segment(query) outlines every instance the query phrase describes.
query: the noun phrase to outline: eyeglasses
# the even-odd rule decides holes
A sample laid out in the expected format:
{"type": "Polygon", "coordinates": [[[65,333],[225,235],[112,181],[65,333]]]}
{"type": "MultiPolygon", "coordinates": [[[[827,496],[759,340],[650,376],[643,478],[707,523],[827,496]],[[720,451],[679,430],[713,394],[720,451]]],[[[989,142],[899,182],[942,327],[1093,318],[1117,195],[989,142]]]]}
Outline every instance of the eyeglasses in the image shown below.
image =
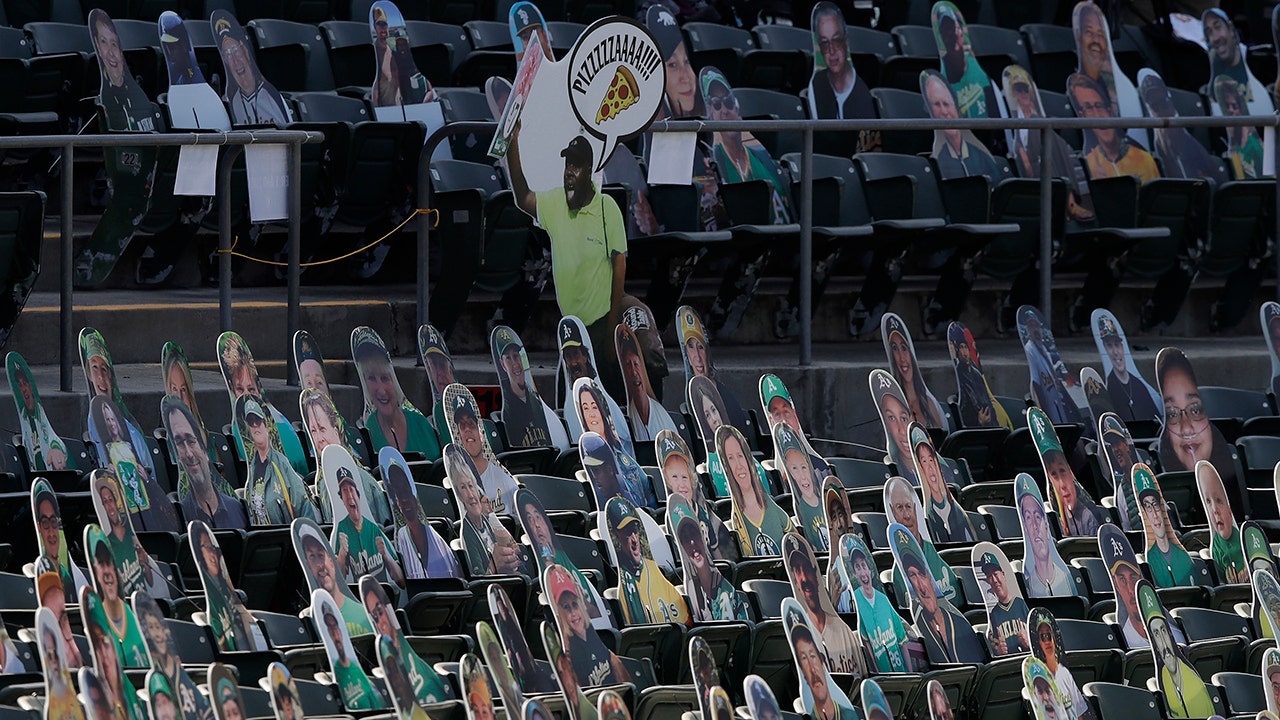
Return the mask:
{"type": "Polygon", "coordinates": [[[1184,408],[1179,408],[1171,406],[1166,409],[1165,413],[1166,421],[1170,423],[1176,423],[1185,418],[1190,421],[1194,422],[1204,419],[1206,415],[1202,402],[1196,401],[1188,405],[1184,408]]]}
{"type": "Polygon", "coordinates": [[[1153,511],[1159,509],[1161,506],[1157,500],[1153,499],[1146,499],[1141,502],[1141,506],[1144,511],[1153,511]]]}
{"type": "Polygon", "coordinates": [[[198,447],[198,438],[193,434],[184,434],[184,435],[173,436],[173,442],[176,449],[193,448],[198,447]]]}
{"type": "Polygon", "coordinates": [[[709,99],[708,104],[716,111],[723,110],[731,110],[737,107],[737,102],[735,97],[730,94],[725,96],[714,96],[709,99]]]}
{"type": "Polygon", "coordinates": [[[819,40],[819,49],[824,54],[833,50],[841,49],[846,47],[847,41],[846,35],[842,34],[829,39],[825,38],[819,40]]]}
{"type": "Polygon", "coordinates": [[[60,528],[60,519],[56,516],[51,516],[43,515],[38,517],[38,526],[42,529],[48,530],[49,529],[55,529],[60,528]]]}
{"type": "Polygon", "coordinates": [[[1105,115],[1109,114],[1109,106],[1104,103],[1080,103],[1080,112],[1085,115],[1091,115],[1100,114],[1105,115]]]}

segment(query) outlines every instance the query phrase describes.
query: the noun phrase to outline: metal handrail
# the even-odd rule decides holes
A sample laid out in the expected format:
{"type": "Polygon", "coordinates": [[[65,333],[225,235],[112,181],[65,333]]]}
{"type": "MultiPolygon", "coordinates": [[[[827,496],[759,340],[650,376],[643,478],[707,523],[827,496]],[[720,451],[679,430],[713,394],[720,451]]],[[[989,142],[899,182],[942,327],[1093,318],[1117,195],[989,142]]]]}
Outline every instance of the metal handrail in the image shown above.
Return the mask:
{"type": "MultiPolygon", "coordinates": [[[[1112,118],[1010,118],[797,120],[662,120],[654,122],[646,132],[711,132],[734,131],[771,132],[799,132],[803,134],[800,180],[805,197],[801,209],[801,252],[799,364],[806,367],[812,361],[812,285],[810,268],[812,264],[812,212],[811,201],[813,138],[814,132],[907,131],[960,129],[997,131],[1023,129],[1040,131],[1042,147],[1049,147],[1049,133],[1054,131],[1111,128],[1159,129],[1237,127],[1280,127],[1280,115],[1236,116],[1112,118]]],[[[1053,245],[1051,215],[1051,180],[1049,163],[1042,161],[1040,177],[1040,309],[1046,317],[1051,316],[1051,298],[1053,245]]],[[[449,137],[462,134],[492,132],[497,129],[497,122],[468,121],[445,125],[434,132],[425,141],[419,160],[419,208],[430,208],[430,158],[437,146],[449,137]]],[[[431,225],[425,214],[418,219],[419,268],[417,294],[417,318],[419,326],[428,322],[428,242],[431,225]]],[[[1276,237],[1280,240],[1280,192],[1276,192],[1276,237]]],[[[1280,132],[1276,132],[1276,174],[1280,177],[1280,132]]],[[[1280,253],[1276,253],[1277,272],[1280,277],[1280,253]]],[[[1280,286],[1278,282],[1276,298],[1280,301],[1280,286]]]]}
{"type": "MultiPolygon", "coordinates": [[[[73,362],[77,344],[73,318],[74,273],[73,260],[74,154],[77,147],[175,147],[201,145],[229,146],[236,149],[220,155],[217,178],[217,195],[223,199],[219,213],[219,317],[222,331],[231,330],[231,242],[230,229],[231,217],[229,203],[231,170],[235,156],[247,145],[282,144],[288,147],[289,160],[287,170],[289,186],[288,209],[289,245],[288,294],[286,356],[291,352],[293,335],[299,328],[300,281],[301,145],[324,142],[324,133],[298,130],[240,130],[225,132],[124,133],[71,135],[36,135],[0,137],[0,150],[11,149],[61,148],[63,169],[61,183],[59,381],[61,392],[71,392],[73,362]]],[[[287,363],[289,384],[297,384],[296,369],[292,363],[287,363]]]]}

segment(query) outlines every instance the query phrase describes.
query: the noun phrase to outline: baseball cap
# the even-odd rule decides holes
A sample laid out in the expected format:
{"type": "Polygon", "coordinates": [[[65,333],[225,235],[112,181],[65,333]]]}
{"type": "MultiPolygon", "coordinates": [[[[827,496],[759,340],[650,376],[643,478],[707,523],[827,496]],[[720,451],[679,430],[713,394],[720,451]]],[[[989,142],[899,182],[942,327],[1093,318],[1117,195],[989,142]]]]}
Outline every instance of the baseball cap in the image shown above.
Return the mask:
{"type": "MultiPolygon", "coordinates": [[[[560,347],[562,350],[569,347],[584,347],[581,326],[572,319],[567,317],[561,320],[559,329],[560,347]]],[[[568,151],[568,147],[562,153],[562,157],[568,151]]],[[[581,137],[579,136],[575,141],[581,137]]]]}
{"type": "Polygon", "coordinates": [[[358,490],[359,489],[357,485],[350,469],[344,466],[337,468],[336,475],[339,488],[340,488],[345,484],[350,484],[358,490]]]}
{"type": "Polygon", "coordinates": [[[504,354],[507,349],[514,345],[518,349],[523,349],[519,339],[513,330],[505,326],[500,326],[494,329],[494,343],[497,349],[499,355],[504,354]]]}
{"type": "Polygon", "coordinates": [[[511,20],[514,31],[517,35],[530,28],[544,28],[544,20],[539,9],[531,2],[521,2],[511,6],[511,20]]]}
{"type": "Polygon", "coordinates": [[[244,415],[246,420],[250,417],[255,415],[259,418],[265,420],[266,415],[260,403],[252,396],[246,394],[244,406],[244,415]]]}
{"type": "Polygon", "coordinates": [[[453,417],[456,424],[462,417],[470,417],[473,421],[477,419],[476,411],[464,395],[458,395],[454,401],[453,417]]]}
{"type": "Polygon", "coordinates": [[[566,568],[557,564],[551,564],[546,570],[544,584],[553,603],[566,593],[571,593],[575,595],[580,595],[579,588],[566,568]]]}
{"type": "Polygon", "coordinates": [[[717,83],[723,86],[726,92],[732,93],[733,91],[725,76],[719,70],[714,67],[708,66],[703,69],[700,74],[700,85],[702,93],[704,97],[709,95],[713,85],[717,83]]]}
{"type": "Polygon", "coordinates": [[[629,529],[638,531],[639,527],[631,528],[640,522],[633,508],[628,500],[620,496],[615,496],[608,501],[606,508],[608,526],[615,532],[629,529]]]}
{"type": "Polygon", "coordinates": [[[373,7],[372,14],[375,25],[378,24],[386,25],[388,21],[385,10],[380,7],[373,7]]]}
{"type": "Polygon", "coordinates": [[[993,571],[1002,571],[1003,569],[994,553],[990,552],[984,552],[980,558],[979,565],[985,575],[993,571]]]}
{"type": "Polygon", "coordinates": [[[560,156],[575,164],[590,165],[593,159],[593,152],[589,142],[581,135],[575,135],[561,152],[560,156]]]}

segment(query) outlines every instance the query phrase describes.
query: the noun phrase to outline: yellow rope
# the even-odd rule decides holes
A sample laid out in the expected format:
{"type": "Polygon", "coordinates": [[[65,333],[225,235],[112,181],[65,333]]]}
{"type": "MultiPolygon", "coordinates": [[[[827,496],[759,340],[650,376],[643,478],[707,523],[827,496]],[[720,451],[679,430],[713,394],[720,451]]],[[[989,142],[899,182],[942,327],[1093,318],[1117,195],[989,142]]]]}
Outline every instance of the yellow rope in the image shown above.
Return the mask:
{"type": "MultiPolygon", "coordinates": [[[[434,228],[439,226],[439,210],[430,208],[426,209],[417,208],[397,226],[383,236],[362,247],[334,258],[300,263],[299,267],[304,268],[339,262],[364,252],[383,242],[402,229],[412,220],[420,214],[435,214],[434,228]]],[[[234,248],[238,245],[239,235],[234,240],[231,248],[226,250],[218,249],[218,253],[229,254],[247,260],[267,265],[287,268],[290,263],[264,259],[237,252],[234,248]]]]}

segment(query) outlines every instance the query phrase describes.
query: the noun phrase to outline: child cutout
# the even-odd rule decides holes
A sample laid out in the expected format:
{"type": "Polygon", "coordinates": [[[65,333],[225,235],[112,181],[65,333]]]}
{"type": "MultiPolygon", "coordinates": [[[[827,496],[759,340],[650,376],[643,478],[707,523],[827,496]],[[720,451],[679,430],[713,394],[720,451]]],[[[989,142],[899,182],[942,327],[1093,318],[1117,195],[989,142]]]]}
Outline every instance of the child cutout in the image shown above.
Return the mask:
{"type": "MultiPolygon", "coordinates": [[[[626,624],[650,624],[673,623],[689,625],[691,620],[689,610],[683,598],[666,578],[654,557],[653,546],[656,538],[649,534],[634,505],[624,497],[616,496],[606,502],[604,515],[607,526],[607,534],[618,570],[618,597],[626,624]]],[[[659,528],[656,540],[663,545],[666,537],[659,528]]]]}
{"type": "Polygon", "coordinates": [[[1210,544],[1210,553],[1219,577],[1225,583],[1244,583],[1249,581],[1249,571],[1244,559],[1244,552],[1239,529],[1236,522],[1220,476],[1212,464],[1202,459],[1196,463],[1195,470],[1197,486],[1212,532],[1210,544]]]}
{"type": "Polygon", "coordinates": [[[631,674],[618,656],[604,645],[594,628],[590,626],[581,592],[571,574],[563,567],[553,564],[548,567],[543,577],[543,587],[547,589],[548,597],[559,633],[559,640],[565,653],[569,657],[576,676],[585,687],[591,687],[631,681],[631,674]]]}
{"type": "Polygon", "coordinates": [[[333,596],[323,589],[317,589],[311,593],[311,618],[317,634],[322,640],[334,679],[341,694],[343,706],[349,710],[377,710],[385,707],[382,697],[375,689],[360,664],[333,596]]]}
{"type": "Polygon", "coordinates": [[[833,473],[825,459],[815,451],[803,429],[796,411],[793,399],[786,386],[775,374],[765,374],[761,376],[759,386],[761,402],[769,427],[782,423],[786,424],[798,439],[806,453],[817,484],[824,478],[833,473]]]}
{"type": "Polygon", "coordinates": [[[891,374],[898,385],[915,421],[929,428],[948,428],[948,423],[945,411],[927,385],[921,372],[910,333],[905,322],[897,314],[889,312],[883,316],[881,322],[881,334],[891,374]]]}
{"type": "Polygon", "coordinates": [[[179,699],[178,706],[181,716],[190,720],[214,720],[212,705],[207,698],[198,688],[183,666],[166,620],[155,600],[143,591],[138,591],[132,596],[133,609],[143,630],[152,670],[163,676],[168,685],[179,699]]]}
{"type": "Polygon", "coordinates": [[[1189,554],[1182,545],[1170,519],[1162,493],[1154,474],[1148,466],[1142,463],[1136,463],[1132,470],[1133,487],[1142,511],[1145,540],[1145,558],[1156,586],[1162,588],[1197,585],[1200,578],[1189,554]]]}
{"type": "Polygon", "coordinates": [[[774,465],[787,482],[790,490],[795,511],[795,517],[809,544],[824,552],[829,551],[829,534],[825,519],[825,514],[819,492],[825,473],[815,472],[810,463],[808,454],[799,436],[787,424],[779,422],[773,425],[773,437],[776,450],[774,465]]]}
{"type": "Polygon", "coordinates": [[[1061,556],[1050,530],[1042,496],[1034,479],[1026,473],[1020,473],[1015,480],[1015,494],[1024,546],[1023,574],[1029,596],[1033,598],[1066,596],[1078,594],[1077,586],[1073,574],[1061,556]]]}
{"type": "Polygon", "coordinates": [[[734,525],[744,555],[763,556],[779,556],[783,535],[795,529],[792,520],[778,505],[766,490],[764,471],[753,457],[747,441],[735,427],[725,425],[716,430],[717,455],[722,461],[732,499],[734,525]]]}
{"type": "Polygon", "coordinates": [[[885,593],[874,567],[871,553],[857,535],[850,533],[839,538],[839,556],[836,565],[844,586],[851,589],[835,604],[840,613],[856,612],[859,633],[869,641],[872,659],[879,672],[909,672],[908,655],[904,646],[910,640],[905,623],[885,593]]]}
{"type": "MultiPolygon", "coordinates": [[[[450,700],[453,696],[448,686],[431,665],[420,657],[408,642],[395,614],[395,610],[380,584],[371,575],[361,578],[358,587],[363,607],[379,639],[379,653],[380,657],[382,640],[386,640],[389,651],[394,656],[396,664],[405,674],[408,684],[408,696],[412,704],[423,705],[450,700]]],[[[400,706],[393,695],[392,699],[398,710],[400,706]]],[[[386,665],[380,662],[385,673],[386,665]]],[[[337,597],[330,594],[332,598],[337,602],[337,597]]]]}
{"type": "Polygon", "coordinates": [[[494,514],[514,517],[514,495],[517,488],[517,482],[507,469],[500,463],[489,442],[487,430],[482,424],[480,411],[470,390],[461,384],[454,383],[444,388],[442,399],[438,407],[438,422],[443,421],[445,432],[441,434],[442,439],[450,438],[464,449],[478,472],[485,499],[494,514]]]}
{"type": "Polygon", "coordinates": [[[81,690],[80,697],[84,707],[85,715],[89,720],[131,720],[127,710],[123,704],[115,704],[109,696],[103,684],[93,669],[88,667],[81,667],[77,675],[79,686],[81,690]]]}
{"type": "Polygon", "coordinates": [[[982,597],[988,616],[987,638],[993,656],[1000,657],[1029,652],[1031,645],[1027,628],[1028,605],[1021,595],[1013,569],[1003,551],[991,542],[980,542],[974,546],[971,555],[975,576],[983,590],[982,597]]]}
{"type": "Polygon", "coordinates": [[[810,626],[820,636],[827,651],[827,658],[831,671],[863,677],[867,674],[862,648],[862,640],[837,613],[822,577],[812,549],[804,538],[796,532],[790,532],[783,538],[783,561],[792,589],[793,596],[798,599],[810,626]]]}
{"type": "Polygon", "coordinates": [[[149,469],[150,463],[143,460],[149,452],[144,445],[140,447],[130,438],[126,419],[119,406],[106,395],[98,395],[90,400],[88,427],[101,456],[119,479],[130,514],[144,530],[175,531],[179,529],[177,515],[166,494],[155,479],[154,471],[149,469]]]}
{"type": "Polygon", "coordinates": [[[946,691],[938,680],[931,678],[926,685],[925,691],[928,696],[929,720],[955,720],[946,691]]]}
{"type": "Polygon", "coordinates": [[[232,667],[222,663],[214,662],[209,665],[208,674],[208,683],[217,720],[242,720],[247,716],[241,691],[237,684],[237,679],[232,667]]]}
{"type": "Polygon", "coordinates": [[[304,720],[305,714],[297,688],[289,671],[282,663],[274,662],[268,666],[268,675],[259,682],[268,693],[276,720],[304,720]]]}
{"type": "Polygon", "coordinates": [[[323,481],[336,519],[330,541],[332,547],[336,548],[336,561],[345,583],[353,583],[365,574],[372,574],[380,580],[391,582],[404,587],[404,573],[391,540],[387,538],[379,521],[374,518],[367,496],[371,494],[380,497],[385,506],[385,492],[375,483],[371,487],[357,481],[356,476],[362,470],[343,446],[335,444],[323,448],[321,465],[323,481]]]}
{"type": "MultiPolygon", "coordinates": [[[[924,511],[916,491],[902,477],[892,477],[886,484],[884,490],[884,503],[890,523],[898,524],[908,531],[927,563],[931,575],[937,583],[940,591],[946,599],[950,600],[956,597],[958,583],[953,572],[937,551],[928,529],[924,511]]],[[[894,568],[894,585],[900,587],[907,581],[900,565],[894,568]]]]}
{"type": "Polygon", "coordinates": [[[1091,536],[1096,534],[1100,526],[1110,521],[1107,513],[1094,502],[1077,480],[1050,420],[1043,410],[1037,407],[1027,409],[1027,421],[1036,446],[1059,519],[1060,531],[1063,536],[1091,536]]]}
{"type": "MultiPolygon", "coordinates": [[[[711,558],[715,560],[737,560],[738,552],[730,531],[712,508],[705,495],[703,482],[696,469],[687,445],[678,433],[665,429],[659,433],[655,443],[656,454],[661,471],[662,480],[667,490],[669,508],[676,500],[676,496],[683,498],[700,526],[711,558]]],[[[669,524],[668,531],[675,535],[675,526],[669,524]]]]}
{"type": "Polygon", "coordinates": [[[461,682],[461,693],[466,703],[465,707],[468,720],[493,720],[494,716],[493,696],[486,671],[479,658],[473,653],[466,653],[459,661],[459,675],[461,682]]]}
{"type": "Polygon", "coordinates": [[[306,388],[299,395],[300,411],[308,437],[315,452],[317,492],[320,492],[319,504],[326,517],[336,520],[344,514],[339,502],[335,503],[328,490],[327,480],[322,493],[319,487],[322,480],[331,476],[333,472],[326,469],[324,461],[329,447],[334,447],[346,454],[335,456],[359,484],[356,488],[372,516],[380,524],[390,524],[391,514],[386,493],[358,458],[363,458],[363,441],[353,442],[352,437],[360,438],[359,430],[349,426],[338,411],[331,398],[318,389],[306,388]]]}

